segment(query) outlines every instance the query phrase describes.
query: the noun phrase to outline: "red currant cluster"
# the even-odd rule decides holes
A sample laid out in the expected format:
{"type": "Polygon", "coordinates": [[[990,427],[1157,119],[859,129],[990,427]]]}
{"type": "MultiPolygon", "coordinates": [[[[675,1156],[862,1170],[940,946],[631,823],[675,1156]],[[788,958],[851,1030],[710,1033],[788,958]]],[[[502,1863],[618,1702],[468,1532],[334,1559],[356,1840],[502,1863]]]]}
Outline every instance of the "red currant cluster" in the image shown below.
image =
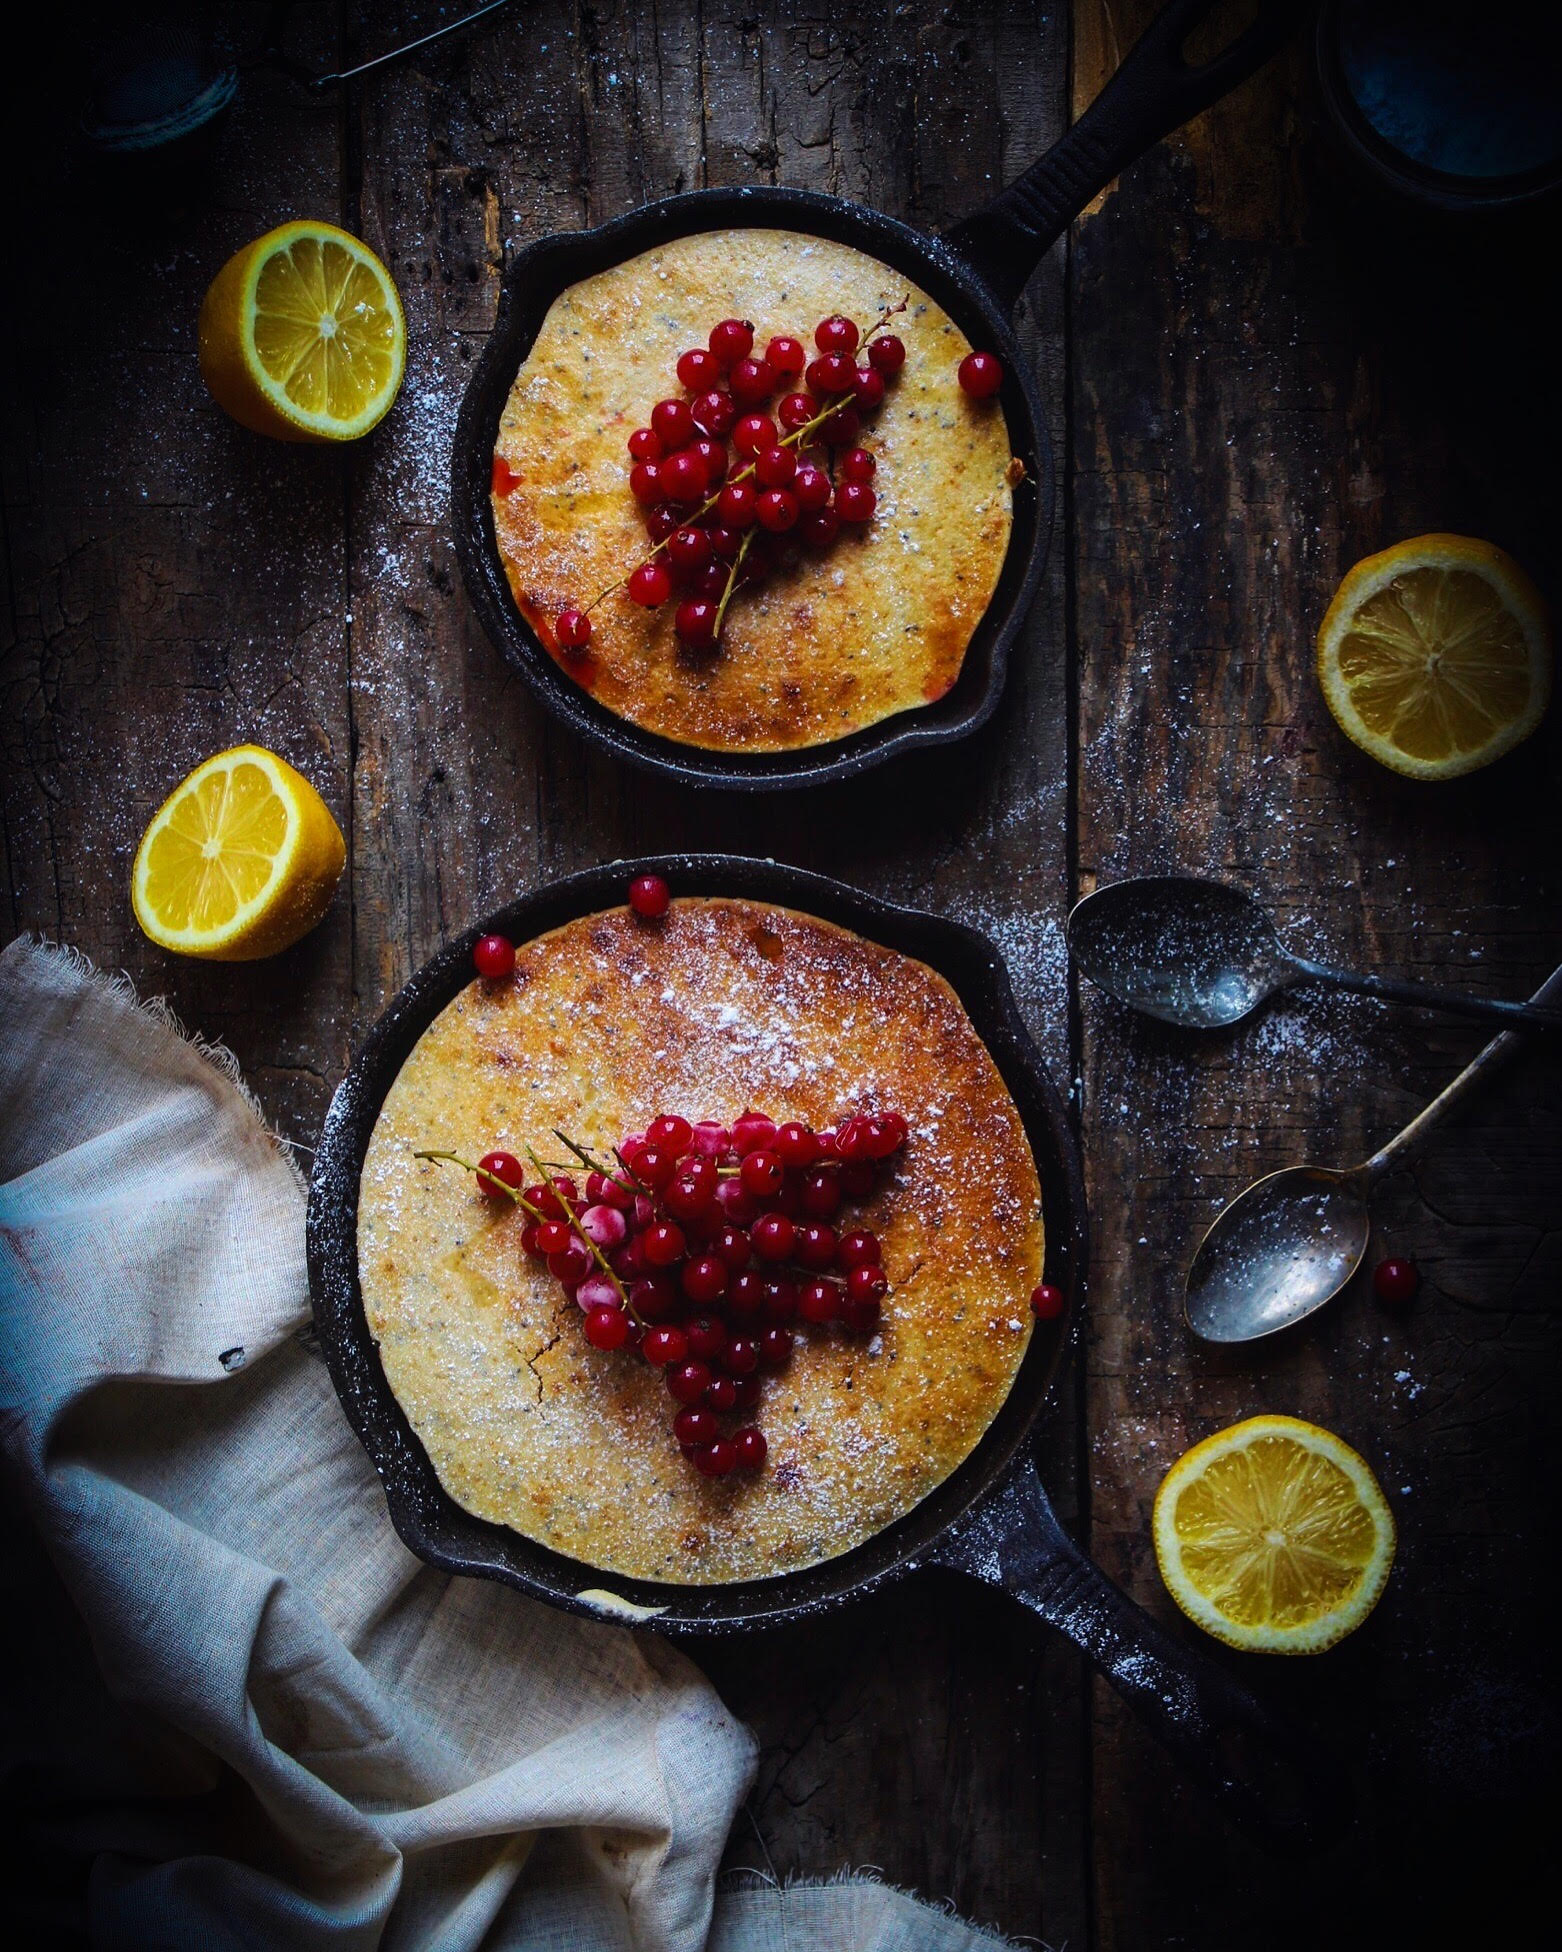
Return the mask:
{"type": "MultiPolygon", "coordinates": [[[[527,1254],[545,1265],[584,1312],[586,1340],[601,1351],[631,1348],[663,1375],[675,1404],[674,1433],[686,1457],[707,1477],[762,1466],[767,1440],[751,1421],[725,1434],[721,1415],[749,1417],[758,1405],[761,1373],[779,1371],[790,1361],[798,1328],[840,1327],[859,1336],[875,1331],[887,1285],[876,1235],[839,1224],[843,1204],[871,1194],[880,1168],[907,1140],[907,1123],[895,1112],[850,1117],[826,1132],[747,1110],[732,1126],[667,1114],[625,1138],[606,1162],[560,1134],[585,1182],[528,1152],[535,1183],[514,1154],[491,1151],[472,1168],[485,1195],[518,1203],[528,1217],[520,1239],[527,1254]]],[[[442,1152],[420,1156],[466,1162],[442,1152]]]]}
{"type": "Polygon", "coordinates": [[[662,399],[629,441],[631,493],[642,506],[652,546],[646,561],[583,608],[567,608],[554,620],[558,643],[567,651],[583,651],[592,637],[591,609],[620,587],[643,608],[658,608],[681,590],[674,626],[688,648],[708,651],[716,645],[734,590],[774,569],[782,536],[792,533],[814,551],[827,549],[845,526],[866,525],[876,510],[874,455],[857,444],[863,416],[876,410],[906,359],[904,343],[883,329],[902,301],[864,334],[853,320],[835,314],[816,325],[812,361],[799,339],[777,335],[756,355],[753,325],[730,318],[712,328],[707,347],[688,350],[677,361],[678,378],[692,399],[662,399]]]}

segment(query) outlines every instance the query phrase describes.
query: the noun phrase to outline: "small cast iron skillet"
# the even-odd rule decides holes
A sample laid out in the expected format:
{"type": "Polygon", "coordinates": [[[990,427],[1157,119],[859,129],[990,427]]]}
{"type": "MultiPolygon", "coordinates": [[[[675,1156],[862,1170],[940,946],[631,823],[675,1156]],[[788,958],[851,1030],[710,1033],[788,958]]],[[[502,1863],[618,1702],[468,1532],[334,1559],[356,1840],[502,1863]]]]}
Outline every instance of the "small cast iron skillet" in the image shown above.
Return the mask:
{"type": "Polygon", "coordinates": [[[412,1552],[449,1572],[494,1578],[557,1606],[601,1619],[605,1610],[580,1594],[606,1587],[633,1606],[656,1609],[649,1625],[671,1635],[730,1634],[808,1619],[923,1567],[942,1567],[1004,1588],[1076,1643],[1198,1780],[1247,1828],[1272,1847],[1295,1851],[1319,1847],[1341,1822],[1338,1773],[1209,1658],[1174,1638],[1118,1590],[1071,1541],[1054,1515],[1030,1452],[1032,1434],[1054,1400],[1065,1355],[1076,1332],[1087,1261],[1087,1221],[1078,1149],[1061,1100],[1023,1026],[1000,955],[981,934],[945,920],[890,906],[837,882],[773,863],[725,856],[671,856],[617,864],[568,877],[510,905],[454,941],[411,980],[375,1026],[328,1109],[313,1172],[308,1214],[308,1260],[316,1326],[343,1407],[383,1480],[392,1521],[412,1552]],[[930,965],[952,984],[997,1065],[1022,1117],[1043,1186],[1047,1276],[1068,1298],[1062,1321],[1038,1326],[1008,1398],[971,1456],[916,1508],[855,1549],[824,1563],[768,1579],[695,1588],[606,1574],[466,1512],[446,1493],[388,1384],[361,1304],[356,1243],[359,1173],[384,1098],[422,1032],[471,979],[473,943],[492,929],[520,942],[621,901],[630,876],[661,873],[679,894],[727,895],[782,905],[823,917],[930,965]]]}
{"type": "Polygon", "coordinates": [[[1304,10],[1303,0],[1258,0],[1257,18],[1215,58],[1191,65],[1181,53],[1186,39],[1220,0],[1169,0],[1086,114],[1028,172],[943,238],[931,238],[903,223],[834,196],[785,188],[737,188],[684,193],[588,231],[547,236],[520,252],[505,274],[496,324],[466,389],[454,440],[452,508],[457,556],[472,606],[492,641],[548,708],[577,732],[620,757],[687,784],[764,790],[846,778],[901,752],[962,738],[984,723],[997,707],[1009,655],[1040,582],[1051,529],[1054,470],[1035,376],[1009,317],[1034,266],[1090,200],[1150,145],[1222,96],[1269,58],[1304,10]],[[490,500],[492,455],[507,394],[555,298],[568,286],[688,233],[767,226],[811,233],[855,247],[906,275],[942,305],[976,346],[998,352],[1007,375],[1000,398],[1014,450],[1027,474],[1015,493],[1013,529],[998,586],[952,690],[941,700],[827,744],[780,753],[711,752],[644,730],[604,708],[562,671],[518,610],[506,580],[495,537],[490,500]]]}

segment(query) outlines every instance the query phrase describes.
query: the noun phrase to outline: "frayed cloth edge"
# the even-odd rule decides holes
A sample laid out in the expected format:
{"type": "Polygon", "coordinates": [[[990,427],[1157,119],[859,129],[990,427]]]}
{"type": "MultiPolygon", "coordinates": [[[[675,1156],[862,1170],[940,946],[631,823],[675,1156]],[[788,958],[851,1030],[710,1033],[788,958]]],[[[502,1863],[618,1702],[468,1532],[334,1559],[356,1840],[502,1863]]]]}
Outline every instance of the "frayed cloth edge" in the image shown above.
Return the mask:
{"type": "Polygon", "coordinates": [[[891,1883],[875,1865],[844,1866],[829,1875],[790,1873],[781,1879],[757,1867],[736,1867],[719,1875],[716,1887],[718,1895],[754,1890],[771,1890],[783,1898],[788,1892],[836,1888],[846,1886],[878,1886],[893,1892],[923,1909],[955,1920],[982,1941],[1022,1952],[1066,1952],[1066,1948],[1053,1948],[1045,1941],[1032,1937],[1014,1938],[992,1926],[963,1917],[952,1899],[931,1899],[918,1892],[891,1883]]]}

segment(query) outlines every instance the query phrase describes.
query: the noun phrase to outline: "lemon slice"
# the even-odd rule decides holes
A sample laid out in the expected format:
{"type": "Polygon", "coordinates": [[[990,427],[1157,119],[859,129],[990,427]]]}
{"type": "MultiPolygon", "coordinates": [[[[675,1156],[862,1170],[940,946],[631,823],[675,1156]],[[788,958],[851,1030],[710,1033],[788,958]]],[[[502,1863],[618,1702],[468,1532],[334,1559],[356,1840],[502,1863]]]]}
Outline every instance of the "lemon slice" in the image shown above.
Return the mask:
{"type": "Polygon", "coordinates": [[[294,442],[351,440],[368,432],[386,414],[400,388],[405,366],[405,321],[396,287],[381,260],[353,235],[325,222],[301,221],[281,225],[240,250],[224,266],[206,293],[198,323],[201,373],[216,401],[241,424],[263,434],[294,442]]]}
{"type": "Polygon", "coordinates": [[[152,941],[179,953],[215,961],[249,961],[285,950],[316,925],[328,907],[345,862],[345,842],[335,820],[312,785],[284,761],[262,747],[246,745],[214,755],[190,774],[157,812],[140,841],[132,872],[132,901],[138,923],[152,941]]]}
{"type": "Polygon", "coordinates": [[[1430,534],[1408,540],[1358,563],[1344,578],[1322,622],[1317,643],[1317,671],[1328,707],[1347,737],[1386,766],[1417,779],[1444,780],[1475,770],[1508,751],[1535,730],[1549,702],[1553,656],[1545,600],[1519,565],[1492,544],[1451,534],[1430,534]]]}
{"type": "Polygon", "coordinates": [[[1236,1648],[1280,1653],[1313,1653],[1331,1646],[1361,1624],[1380,1596],[1394,1556],[1396,1528],[1373,1472],[1356,1452],[1323,1428],[1285,1416],[1260,1416],[1228,1427],[1193,1447],[1172,1466],[1156,1496],[1153,1521],[1154,1543],[1162,1578],[1176,1603],[1197,1625],[1236,1648]]]}

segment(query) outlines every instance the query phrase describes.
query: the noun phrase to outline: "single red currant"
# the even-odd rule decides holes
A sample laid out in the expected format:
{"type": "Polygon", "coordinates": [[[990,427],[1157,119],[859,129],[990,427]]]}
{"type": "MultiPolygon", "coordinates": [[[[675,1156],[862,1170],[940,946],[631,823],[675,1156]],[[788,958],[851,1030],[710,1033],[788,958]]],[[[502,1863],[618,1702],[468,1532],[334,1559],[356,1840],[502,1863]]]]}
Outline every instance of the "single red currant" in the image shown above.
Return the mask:
{"type": "Polygon", "coordinates": [[[1379,1300],[1391,1305],[1404,1305],[1414,1299],[1420,1284],[1419,1270],[1411,1259],[1395,1257],[1382,1260],[1374,1270],[1373,1281],[1374,1291],[1379,1300]]]}
{"type": "Polygon", "coordinates": [[[473,961],[479,975],[489,981],[503,980],[513,972],[516,960],[516,947],[506,938],[496,933],[480,937],[473,949],[473,961]]]}
{"type": "Polygon", "coordinates": [[[724,368],[730,368],[734,363],[747,357],[753,349],[754,329],[751,323],[728,318],[713,327],[709,336],[709,346],[724,368]]]}
{"type": "Polygon", "coordinates": [[[806,376],[809,387],[816,393],[826,395],[837,395],[853,391],[856,379],[856,367],[850,356],[843,352],[823,354],[808,366],[806,376]]]}
{"type": "Polygon", "coordinates": [[[823,319],[816,328],[814,336],[815,344],[821,354],[849,354],[855,351],[860,339],[859,329],[851,319],[838,313],[823,319]]]}
{"type": "Polygon", "coordinates": [[[766,1329],[759,1338],[759,1357],[761,1366],[767,1369],[778,1370],[785,1367],[790,1360],[793,1352],[793,1332],[785,1326],[776,1325],[766,1329]]]}
{"type": "Polygon", "coordinates": [[[849,479],[840,483],[835,490],[834,507],[842,522],[855,525],[865,524],[871,520],[876,508],[876,493],[864,482],[849,479]]]}
{"type": "Polygon", "coordinates": [[[670,893],[667,882],[658,875],[647,875],[634,878],[630,885],[628,896],[629,904],[634,913],[644,919],[656,919],[665,914],[670,902],[670,893]]]}
{"type": "MultiPolygon", "coordinates": [[[[779,1212],[767,1212],[754,1222],[750,1237],[754,1252],[761,1260],[778,1262],[787,1259],[793,1249],[796,1230],[791,1220],[779,1212]]],[[[756,1154],[750,1157],[760,1157],[764,1155],[756,1154]]]]}
{"type": "Polygon", "coordinates": [[[711,1379],[712,1373],[708,1365],[701,1361],[691,1360],[679,1364],[667,1366],[666,1385],[670,1394],[679,1402],[686,1405],[696,1404],[701,1398],[711,1379]]]}
{"type": "Polygon", "coordinates": [[[771,339],[767,347],[765,357],[773,373],[780,379],[789,378],[803,371],[807,356],[803,344],[793,337],[779,336],[771,339]]]}
{"type": "Polygon", "coordinates": [[[764,1114],[746,1109],[735,1122],[732,1129],[733,1147],[740,1157],[772,1143],[777,1129],[774,1122],[764,1114]]]}
{"type": "Polygon", "coordinates": [[[860,417],[855,408],[843,406],[835,410],[820,427],[820,438],[833,448],[852,447],[857,443],[860,432],[860,417]]]}
{"type": "Polygon", "coordinates": [[[695,436],[695,424],[690,406],[682,400],[668,399],[658,403],[652,410],[651,426],[669,454],[686,446],[695,436]]]}
{"type": "Polygon", "coordinates": [[[749,357],[736,362],[730,372],[728,383],[734,399],[740,406],[755,407],[769,398],[775,387],[776,377],[767,360],[749,357]]]}
{"type": "Polygon", "coordinates": [[[732,433],[733,445],[746,460],[754,460],[760,452],[777,443],[777,430],[775,422],[768,414],[750,413],[737,422],[732,433]]]}
{"type": "Polygon", "coordinates": [[[646,562],[637,567],[628,579],[627,592],[632,601],[643,607],[654,608],[666,601],[671,593],[671,576],[660,562],[646,562]]]}
{"type": "Polygon", "coordinates": [[[817,1272],[830,1268],[837,1258],[838,1246],[836,1231],[827,1221],[808,1221],[797,1231],[796,1258],[804,1268],[817,1272]]]}
{"type": "Polygon", "coordinates": [[[648,463],[641,463],[633,467],[630,474],[630,490],[635,499],[643,505],[652,506],[663,498],[659,467],[648,463]]]}
{"type": "Polygon", "coordinates": [[[838,1257],[842,1266],[849,1271],[860,1266],[880,1264],[882,1256],[881,1245],[876,1235],[866,1230],[855,1230],[843,1236],[838,1243],[838,1257]]]}
{"type": "Polygon", "coordinates": [[[760,452],[755,461],[755,475],[762,487],[773,489],[784,488],[793,482],[798,470],[795,452],[791,447],[774,445],[760,452]]]}
{"type": "Polygon", "coordinates": [[[759,1358],[757,1344],[750,1336],[734,1336],[728,1341],[722,1358],[724,1367],[731,1376],[740,1377],[752,1374],[757,1367],[759,1358]]]}
{"type": "Polygon", "coordinates": [[[594,1306],[587,1312],[584,1332],[588,1343],[597,1350],[612,1351],[623,1346],[628,1337],[631,1324],[625,1312],[617,1306],[594,1306]]]}
{"type": "Polygon", "coordinates": [[[788,1121],[777,1129],[772,1146],[786,1167],[801,1168],[814,1164],[819,1156],[818,1142],[810,1128],[798,1121],[788,1121]]]}
{"type": "Polygon", "coordinates": [[[509,1201],[509,1191],[521,1189],[524,1181],[524,1168],[514,1156],[504,1151],[495,1151],[484,1155],[478,1163],[477,1181],[480,1191],[489,1199],[509,1201]]]}
{"type": "Polygon", "coordinates": [[[664,458],[666,450],[659,436],[650,428],[640,428],[630,435],[627,449],[632,460],[638,463],[655,464],[664,458]]]}
{"type": "MultiPolygon", "coordinates": [[[[719,605],[719,596],[715,600],[705,597],[696,597],[681,603],[675,613],[675,630],[681,641],[692,649],[708,649],[715,644],[717,636],[719,605]]],[[[722,576],[721,589],[725,588],[725,576],[722,576]]]]}
{"type": "Polygon", "coordinates": [[[592,621],[584,611],[572,608],[559,613],[555,622],[556,637],[561,647],[567,650],[580,650],[589,643],[592,633],[592,621]]]}
{"type": "Polygon", "coordinates": [[[686,1251],[686,1238],[682,1229],[675,1222],[655,1222],[640,1235],[642,1251],[648,1264],[654,1267],[670,1267],[682,1259],[686,1251]]]}
{"type": "Polygon", "coordinates": [[[737,557],[742,538],[736,531],[721,524],[707,527],[705,532],[713,555],[720,563],[729,564],[737,557]]]}
{"type": "MultiPolygon", "coordinates": [[[[833,508],[820,507],[801,515],[796,533],[802,541],[811,548],[822,550],[832,545],[838,536],[841,525],[840,518],[833,508]]],[[[828,493],[828,478],[820,476],[825,480],[828,493]]]]}
{"type": "Polygon", "coordinates": [[[1061,1289],[1044,1281],[1033,1290],[1030,1300],[1032,1312],[1038,1320],[1055,1320],[1063,1314],[1065,1306],[1065,1296],[1061,1289]]]}
{"type": "Polygon", "coordinates": [[[738,416],[737,406],[730,394],[717,388],[700,395],[691,405],[691,413],[696,425],[713,439],[722,440],[730,433],[738,416]]]}
{"type": "Polygon", "coordinates": [[[711,557],[709,538],[703,529],[695,526],[683,526],[673,532],[668,539],[665,554],[671,566],[681,574],[692,575],[707,565],[711,557]]]}
{"type": "Polygon", "coordinates": [[[686,1221],[700,1218],[710,1212],[714,1206],[718,1177],[717,1167],[713,1160],[697,1155],[687,1155],[678,1162],[676,1174],[664,1190],[663,1198],[668,1208],[678,1219],[686,1221]]]}
{"type": "Polygon", "coordinates": [[[777,408],[777,417],[783,427],[790,431],[796,431],[807,425],[819,411],[819,405],[808,394],[794,393],[783,397],[777,408]]]}
{"type": "MultiPolygon", "coordinates": [[[[714,1365],[723,1356],[728,1345],[728,1332],[725,1324],[713,1316],[700,1315],[685,1324],[691,1357],[714,1365]]],[[[716,1299],[707,1295],[706,1300],[716,1299]]]]}
{"type": "Polygon", "coordinates": [[[749,1261],[751,1245],[749,1236],[743,1229],[729,1225],[718,1228],[707,1243],[709,1252],[717,1256],[729,1270],[735,1272],[746,1267],[749,1261]]]}
{"type": "Polygon", "coordinates": [[[758,493],[751,480],[728,481],[721,492],[718,509],[722,525],[731,530],[738,531],[750,528],[756,520],[758,493]]]}
{"type": "Polygon", "coordinates": [[[690,392],[699,393],[719,383],[722,372],[721,361],[711,352],[703,347],[684,352],[678,359],[676,369],[679,380],[690,392]]]}
{"type": "Polygon", "coordinates": [[[760,1400],[763,1379],[756,1373],[737,1377],[737,1397],[734,1408],[741,1413],[750,1412],[756,1408],[760,1400]]]}
{"type": "MultiPolygon", "coordinates": [[[[690,1300],[698,1304],[706,1304],[716,1301],[725,1291],[728,1279],[728,1271],[724,1262],[714,1255],[703,1255],[685,1263],[681,1272],[681,1286],[690,1300]]],[[[706,1353],[697,1347],[691,1334],[691,1349],[697,1354],[706,1353]]]]}
{"type": "Polygon", "coordinates": [[[876,461],[872,453],[862,448],[854,448],[840,457],[839,466],[844,480],[856,482],[871,482],[876,471],[876,461]]]}
{"type": "Polygon", "coordinates": [[[728,457],[724,442],[702,437],[691,443],[687,451],[695,455],[701,462],[704,469],[707,491],[714,491],[725,478],[728,468],[728,457]]]}
{"type": "Polygon", "coordinates": [[[834,1282],[817,1278],[803,1285],[799,1292],[799,1314],[804,1321],[814,1326],[823,1326],[836,1319],[840,1309],[841,1292],[834,1282]]]}
{"type": "Polygon", "coordinates": [[[745,1269],[734,1274],[729,1283],[725,1299],[728,1314],[736,1320],[750,1321],[760,1314],[763,1306],[765,1278],[755,1269],[745,1269]]]}
{"type": "Polygon", "coordinates": [[[585,1279],[595,1265],[591,1252],[583,1241],[573,1237],[563,1249],[549,1254],[547,1263],[551,1273],[564,1285],[572,1289],[585,1279]]]}
{"type": "Polygon", "coordinates": [[[764,1466],[768,1452],[768,1444],[763,1434],[756,1426],[746,1426],[735,1433],[732,1441],[737,1454],[737,1468],[756,1472],[764,1466]]]}
{"type": "Polygon", "coordinates": [[[906,349],[901,339],[890,333],[872,338],[867,349],[867,357],[871,365],[887,379],[899,373],[906,360],[906,349]]]}
{"type": "Polygon", "coordinates": [[[798,1299],[796,1284],[784,1275],[768,1275],[764,1279],[763,1312],[766,1319],[772,1323],[790,1321],[796,1313],[798,1299]]]}
{"type": "Polygon", "coordinates": [[[1004,379],[1004,369],[996,356],[985,352],[971,352],[960,362],[957,373],[959,386],[971,399],[982,400],[992,397],[1000,390],[1004,379]]]}
{"type": "Polygon", "coordinates": [[[685,1408],[676,1413],[673,1420],[673,1430],[675,1437],[681,1446],[707,1445],[717,1440],[720,1435],[720,1426],[716,1417],[710,1410],[703,1408],[685,1408]]]}
{"type": "Polygon", "coordinates": [[[707,488],[707,474],[704,462],[691,447],[671,454],[657,469],[659,493],[674,502],[686,505],[695,502],[705,495],[707,488]]]}
{"type": "Polygon", "coordinates": [[[846,1291],[849,1299],[861,1301],[871,1300],[878,1302],[888,1290],[888,1282],[881,1268],[873,1264],[861,1264],[851,1269],[847,1277],[846,1291]]]}
{"type": "Polygon", "coordinates": [[[741,1166],[741,1181],[745,1189],[757,1198],[772,1196],[780,1190],[783,1180],[783,1166],[778,1154],[765,1147],[746,1153],[741,1166]]]}
{"type": "Polygon", "coordinates": [[[818,1167],[805,1173],[800,1186],[801,1210],[815,1218],[828,1219],[838,1210],[841,1198],[839,1175],[835,1170],[818,1167]]]}
{"type": "Polygon", "coordinates": [[[869,413],[875,411],[882,403],[885,396],[886,387],[883,375],[870,366],[857,368],[853,386],[853,393],[856,406],[860,412],[869,413]]]}
{"type": "Polygon", "coordinates": [[[708,1445],[697,1448],[693,1453],[693,1461],[696,1469],[703,1475],[709,1477],[723,1477],[730,1474],[737,1466],[738,1454],[735,1444],[728,1440],[722,1439],[708,1445]]]}
{"type": "Polygon", "coordinates": [[[823,470],[812,465],[805,465],[797,470],[791,484],[791,490],[804,514],[824,508],[828,504],[832,490],[829,477],[823,470]]]}
{"type": "Polygon", "coordinates": [[[661,1191],[668,1183],[677,1169],[677,1158],[671,1151],[647,1145],[637,1158],[635,1164],[636,1177],[654,1191],[661,1191]]]}
{"type": "Polygon", "coordinates": [[[736,1406],[738,1395],[737,1379],[725,1374],[716,1374],[707,1386],[702,1401],[712,1411],[730,1411],[736,1406]]]}
{"type": "Polygon", "coordinates": [[[669,503],[662,503],[649,511],[646,517],[647,534],[654,545],[663,542],[684,522],[683,512],[669,503]]]}
{"type": "Polygon", "coordinates": [[[756,505],[757,518],[761,526],[772,533],[784,533],[796,525],[800,511],[795,496],[787,489],[769,489],[759,496],[756,505]]]}
{"type": "MultiPolygon", "coordinates": [[[[665,1322],[681,1308],[680,1291],[667,1273],[657,1273],[634,1284],[629,1298],[637,1315],[647,1322],[665,1322]]],[[[683,1360],[683,1355],[669,1355],[667,1361],[683,1360]]]]}
{"type": "Polygon", "coordinates": [[[573,1236],[573,1229],[566,1220],[547,1220],[537,1224],[537,1241],[542,1253],[546,1256],[562,1253],[570,1246],[573,1236]]]}

